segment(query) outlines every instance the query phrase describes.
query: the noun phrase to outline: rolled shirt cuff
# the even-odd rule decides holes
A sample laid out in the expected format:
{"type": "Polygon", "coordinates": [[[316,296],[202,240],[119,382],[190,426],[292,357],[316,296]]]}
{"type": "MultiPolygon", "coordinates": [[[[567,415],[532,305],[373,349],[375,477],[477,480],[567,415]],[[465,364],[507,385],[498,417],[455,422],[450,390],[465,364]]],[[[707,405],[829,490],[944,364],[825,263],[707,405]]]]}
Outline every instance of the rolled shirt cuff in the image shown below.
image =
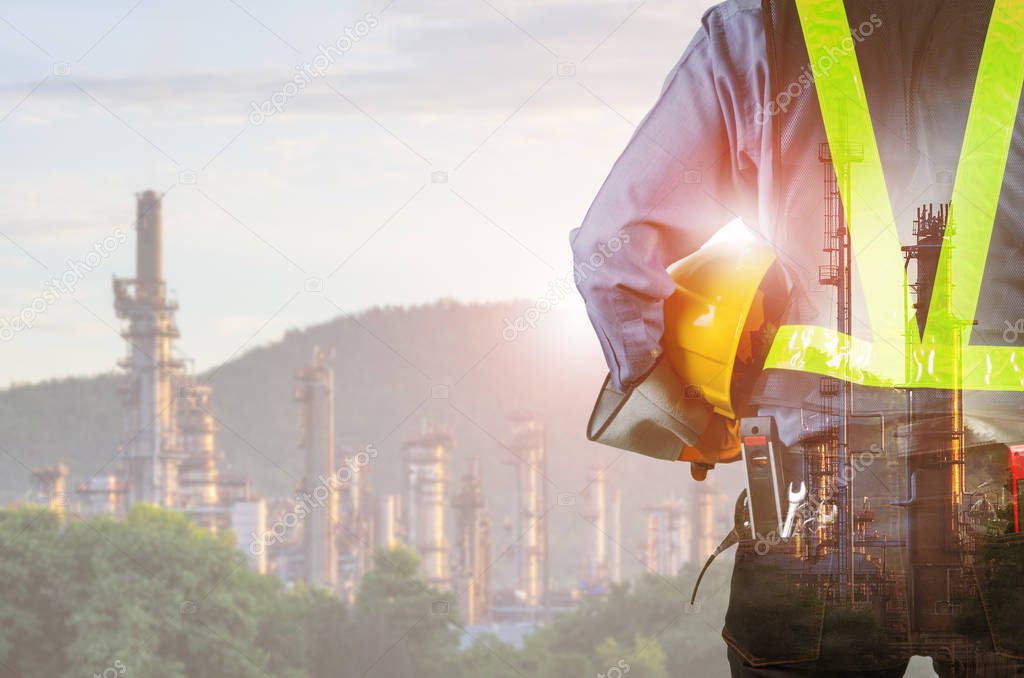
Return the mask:
{"type": "Polygon", "coordinates": [[[606,378],[588,423],[588,440],[664,460],[677,461],[685,446],[695,445],[714,414],[698,394],[687,393],[668,360],[661,358],[640,382],[624,392],[616,389],[610,377],[606,378]]]}

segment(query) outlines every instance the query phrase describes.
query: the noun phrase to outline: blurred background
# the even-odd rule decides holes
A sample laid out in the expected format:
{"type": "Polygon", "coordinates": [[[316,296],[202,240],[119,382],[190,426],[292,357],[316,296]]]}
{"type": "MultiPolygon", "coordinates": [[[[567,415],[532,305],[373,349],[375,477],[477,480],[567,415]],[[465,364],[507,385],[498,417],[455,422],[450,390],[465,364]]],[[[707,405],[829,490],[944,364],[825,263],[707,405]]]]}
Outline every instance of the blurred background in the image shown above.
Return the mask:
{"type": "Polygon", "coordinates": [[[729,563],[715,564],[695,609],[687,604],[697,568],[730,528],[740,469],[717,469],[703,486],[690,481],[687,467],[644,460],[585,442],[585,424],[606,369],[574,286],[568,236],[696,30],[706,3],[695,0],[491,0],[269,3],[260,1],[0,2],[0,144],[0,246],[7,292],[0,300],[0,500],[0,660],[1,675],[306,676],[727,675],[720,631],[729,563]]]}

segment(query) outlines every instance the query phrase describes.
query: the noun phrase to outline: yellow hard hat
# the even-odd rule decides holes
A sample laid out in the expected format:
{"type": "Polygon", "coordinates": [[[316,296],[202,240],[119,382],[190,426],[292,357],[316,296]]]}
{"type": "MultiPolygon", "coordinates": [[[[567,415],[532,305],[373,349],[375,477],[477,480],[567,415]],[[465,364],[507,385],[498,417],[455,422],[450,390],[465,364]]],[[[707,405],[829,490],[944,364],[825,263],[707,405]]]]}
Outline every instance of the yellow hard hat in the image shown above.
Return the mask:
{"type": "Polygon", "coordinates": [[[717,462],[736,461],[740,456],[736,417],[763,366],[763,352],[777,321],[780,296],[775,289],[779,276],[768,276],[777,258],[771,248],[762,241],[754,239],[732,240],[717,238],[668,268],[677,288],[664,305],[665,330],[662,345],[668,359],[687,392],[705,401],[716,414],[696,445],[685,449],[680,459],[694,463],[694,477],[700,476],[699,466],[706,468],[717,462]]]}

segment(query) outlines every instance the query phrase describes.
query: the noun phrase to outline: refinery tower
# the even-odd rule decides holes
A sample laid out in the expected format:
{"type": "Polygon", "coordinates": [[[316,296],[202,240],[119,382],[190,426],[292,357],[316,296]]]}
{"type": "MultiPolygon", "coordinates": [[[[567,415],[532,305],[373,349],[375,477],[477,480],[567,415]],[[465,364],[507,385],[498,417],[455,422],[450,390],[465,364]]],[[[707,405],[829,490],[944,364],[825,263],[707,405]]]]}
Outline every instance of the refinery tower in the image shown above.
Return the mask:
{"type": "Polygon", "coordinates": [[[326,363],[324,355],[319,349],[315,349],[311,365],[297,371],[295,398],[301,405],[299,449],[303,451],[305,472],[302,481],[302,490],[308,503],[304,526],[304,556],[306,583],[336,591],[338,582],[338,557],[336,545],[337,515],[337,487],[335,481],[334,372],[326,363]]]}
{"type": "Polygon", "coordinates": [[[115,278],[113,284],[117,316],[127,321],[127,327],[123,334],[128,343],[128,355],[122,364],[130,377],[123,391],[126,407],[125,435],[128,499],[129,503],[144,502],[171,508],[176,493],[177,469],[180,453],[176,446],[173,399],[174,376],[179,367],[171,358],[171,342],[179,335],[174,318],[177,305],[168,300],[162,268],[162,230],[161,197],[152,190],[137,195],[137,270],[134,278],[115,278]]]}

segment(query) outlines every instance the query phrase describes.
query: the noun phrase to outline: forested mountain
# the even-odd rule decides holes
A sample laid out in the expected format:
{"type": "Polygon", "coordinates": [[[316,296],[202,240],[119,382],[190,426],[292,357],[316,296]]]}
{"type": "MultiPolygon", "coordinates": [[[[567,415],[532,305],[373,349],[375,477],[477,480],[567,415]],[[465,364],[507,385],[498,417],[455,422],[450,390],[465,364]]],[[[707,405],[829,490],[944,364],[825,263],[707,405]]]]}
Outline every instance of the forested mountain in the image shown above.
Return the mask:
{"type": "MultiPolygon", "coordinates": [[[[378,492],[397,492],[399,485],[399,454],[403,440],[419,431],[424,420],[447,426],[458,441],[451,471],[453,489],[470,458],[480,457],[488,508],[495,524],[495,548],[501,550],[513,537],[503,526],[511,514],[512,486],[504,443],[508,434],[507,414],[516,407],[530,408],[546,426],[549,452],[548,485],[552,505],[551,533],[554,576],[569,584],[577,572],[584,524],[579,515],[589,466],[609,463],[609,488],[623,491],[623,564],[627,573],[637,572],[642,523],[641,506],[675,494],[684,497],[692,486],[686,466],[646,460],[586,442],[584,434],[589,411],[605,371],[597,344],[584,322],[562,307],[543,312],[527,303],[468,305],[444,301],[426,307],[377,309],[288,333],[282,340],[246,351],[200,376],[214,388],[214,409],[220,428],[218,439],[228,465],[254,478],[258,490],[267,495],[292,494],[303,463],[297,451],[298,407],[293,400],[294,370],[308,362],[315,346],[332,356],[336,379],[337,438],[339,445],[374,445],[380,453],[369,467],[370,482],[378,492]]],[[[7,502],[25,496],[31,466],[59,461],[69,464],[73,482],[116,466],[123,412],[117,396],[118,377],[114,374],[20,386],[0,393],[0,491],[7,502]]],[[[731,489],[720,500],[723,512],[730,514],[739,468],[716,470],[712,482],[731,489]]],[[[111,345],[111,364],[120,356],[120,347],[111,345]]]]}

